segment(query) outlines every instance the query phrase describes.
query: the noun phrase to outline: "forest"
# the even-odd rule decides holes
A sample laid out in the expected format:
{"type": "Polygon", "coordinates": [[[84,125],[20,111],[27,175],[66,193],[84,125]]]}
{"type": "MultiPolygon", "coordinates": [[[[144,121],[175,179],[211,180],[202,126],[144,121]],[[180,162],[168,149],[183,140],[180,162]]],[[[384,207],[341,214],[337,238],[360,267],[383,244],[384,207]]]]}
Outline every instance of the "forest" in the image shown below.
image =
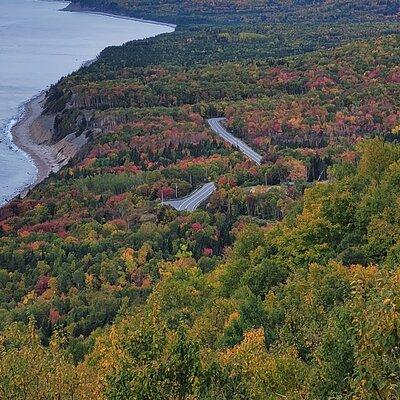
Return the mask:
{"type": "Polygon", "coordinates": [[[220,399],[289,400],[394,400],[400,397],[400,143],[400,38],[397,1],[208,1],[188,2],[79,0],[81,7],[177,23],[176,32],[105,49],[95,62],[62,79],[47,91],[45,113],[54,117],[53,142],[71,134],[87,136],[87,144],[68,165],[29,192],[0,209],[0,399],[215,400],[220,399]],[[226,117],[226,128],[264,156],[260,165],[254,163],[211,131],[206,120],[212,117],[226,117]],[[160,201],[182,197],[211,180],[217,189],[195,212],[179,212],[160,201]]]}
{"type": "Polygon", "coordinates": [[[82,9],[108,12],[142,18],[175,23],[184,26],[189,26],[197,24],[215,24],[260,23],[264,22],[271,23],[297,23],[302,21],[317,24],[321,22],[353,21],[360,22],[382,20],[394,17],[399,11],[400,3],[396,0],[335,0],[331,1],[321,0],[194,0],[190,1],[178,0],[144,0],[140,1],[132,0],[72,0],[72,9],[82,9]]]}

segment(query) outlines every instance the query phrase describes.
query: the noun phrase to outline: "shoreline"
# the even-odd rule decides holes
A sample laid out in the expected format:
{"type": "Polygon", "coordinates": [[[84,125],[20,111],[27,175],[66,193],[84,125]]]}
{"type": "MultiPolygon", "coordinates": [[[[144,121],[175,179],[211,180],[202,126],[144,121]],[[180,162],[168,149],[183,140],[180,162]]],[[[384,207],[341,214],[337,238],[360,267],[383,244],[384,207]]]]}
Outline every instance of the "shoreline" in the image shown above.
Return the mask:
{"type": "Polygon", "coordinates": [[[81,8],[77,6],[72,6],[73,3],[71,3],[63,9],[58,10],[60,11],[67,12],[74,12],[85,13],[104,16],[121,19],[131,20],[134,21],[149,24],[169,27],[175,29],[177,28],[177,25],[171,23],[165,22],[161,22],[153,20],[142,19],[129,16],[110,13],[81,8]]]}
{"type": "MultiPolygon", "coordinates": [[[[44,102],[47,91],[43,90],[20,105],[23,110],[17,119],[16,123],[11,127],[10,132],[12,144],[30,160],[36,169],[36,175],[32,182],[24,187],[17,188],[13,196],[7,200],[4,204],[0,204],[0,209],[7,205],[19,196],[25,197],[28,192],[48,177],[50,173],[59,171],[65,164],[65,160],[59,159],[56,146],[49,144],[44,144],[37,139],[37,135],[39,130],[39,137],[48,133],[42,127],[34,126],[42,115],[43,109],[42,103],[44,102]]],[[[72,2],[66,7],[58,11],[94,14],[114,18],[130,20],[143,23],[162,26],[169,27],[175,30],[177,25],[149,20],[114,14],[81,9],[70,9],[72,2]]],[[[98,55],[96,58],[84,61],[79,69],[89,66],[97,60],[98,55]]]]}
{"type": "Polygon", "coordinates": [[[38,118],[42,115],[43,109],[42,104],[45,98],[45,92],[43,91],[25,103],[23,112],[21,117],[11,129],[12,141],[21,151],[25,153],[35,166],[37,170],[36,176],[32,183],[25,188],[20,194],[23,194],[35,186],[48,177],[51,172],[55,172],[60,168],[60,164],[57,160],[50,145],[39,144],[37,140],[36,142],[33,130],[33,125],[38,118]]]}

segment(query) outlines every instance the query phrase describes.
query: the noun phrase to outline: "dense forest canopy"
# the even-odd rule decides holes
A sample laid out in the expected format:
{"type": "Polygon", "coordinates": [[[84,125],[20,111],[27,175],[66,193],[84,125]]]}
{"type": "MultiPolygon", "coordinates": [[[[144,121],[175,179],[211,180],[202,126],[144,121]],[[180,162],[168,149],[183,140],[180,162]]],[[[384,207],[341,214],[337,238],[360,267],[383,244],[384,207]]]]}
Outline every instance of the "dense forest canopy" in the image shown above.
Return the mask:
{"type": "Polygon", "coordinates": [[[400,288],[400,144],[400,43],[397,1],[166,1],[79,0],[73,6],[179,23],[176,32],[105,49],[94,63],[62,79],[47,92],[44,114],[54,118],[53,143],[69,135],[84,136],[88,141],[76,157],[23,198],[16,199],[0,210],[0,399],[201,399],[300,400],[333,399],[394,400],[400,396],[399,374],[400,288]],[[209,117],[226,117],[225,127],[264,156],[258,166],[220,138],[206,125],[209,117]],[[180,212],[162,205],[160,200],[182,197],[211,180],[217,189],[196,212],[180,212]]]}
{"type": "Polygon", "coordinates": [[[170,0],[166,1],[158,0],[72,0],[73,5],[78,8],[117,13],[143,18],[157,18],[165,21],[188,25],[199,23],[206,24],[256,22],[265,22],[270,23],[281,22],[309,22],[318,23],[322,22],[355,21],[360,22],[365,21],[390,19],[398,16],[400,4],[398,0],[335,0],[331,1],[323,0],[170,0]]]}

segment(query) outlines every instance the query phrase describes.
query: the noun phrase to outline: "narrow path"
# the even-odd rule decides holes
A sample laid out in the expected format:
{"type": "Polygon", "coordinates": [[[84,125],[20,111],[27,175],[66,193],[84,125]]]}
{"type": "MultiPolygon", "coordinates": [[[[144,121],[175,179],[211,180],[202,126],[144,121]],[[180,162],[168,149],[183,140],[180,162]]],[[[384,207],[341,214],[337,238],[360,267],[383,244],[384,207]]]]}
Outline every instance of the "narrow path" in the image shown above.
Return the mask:
{"type": "Polygon", "coordinates": [[[172,200],[164,201],[163,205],[169,205],[179,211],[195,211],[201,203],[208,199],[211,195],[216,189],[214,182],[211,182],[204,185],[200,188],[193,192],[188,196],[183,198],[172,200]]]}
{"type": "Polygon", "coordinates": [[[247,145],[242,141],[234,136],[224,128],[221,124],[222,121],[225,121],[225,118],[212,118],[207,121],[212,130],[216,133],[223,139],[232,145],[236,147],[246,156],[259,165],[261,164],[262,156],[256,152],[247,145]]]}

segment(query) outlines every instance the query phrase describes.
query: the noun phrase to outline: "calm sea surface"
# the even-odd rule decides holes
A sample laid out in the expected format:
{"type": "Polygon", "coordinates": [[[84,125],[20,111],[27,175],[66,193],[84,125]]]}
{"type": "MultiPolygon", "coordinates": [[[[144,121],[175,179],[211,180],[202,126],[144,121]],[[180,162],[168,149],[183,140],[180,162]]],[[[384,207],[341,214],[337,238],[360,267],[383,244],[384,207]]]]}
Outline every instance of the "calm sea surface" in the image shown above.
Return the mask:
{"type": "Polygon", "coordinates": [[[95,58],[98,53],[107,46],[121,44],[129,40],[140,39],[171,31],[173,28],[94,14],[62,12],[57,11],[67,6],[68,2],[52,2],[37,0],[0,0],[0,205],[32,183],[36,175],[36,169],[28,157],[11,143],[9,130],[21,112],[21,104],[63,76],[80,67],[83,62],[95,58]]]}

